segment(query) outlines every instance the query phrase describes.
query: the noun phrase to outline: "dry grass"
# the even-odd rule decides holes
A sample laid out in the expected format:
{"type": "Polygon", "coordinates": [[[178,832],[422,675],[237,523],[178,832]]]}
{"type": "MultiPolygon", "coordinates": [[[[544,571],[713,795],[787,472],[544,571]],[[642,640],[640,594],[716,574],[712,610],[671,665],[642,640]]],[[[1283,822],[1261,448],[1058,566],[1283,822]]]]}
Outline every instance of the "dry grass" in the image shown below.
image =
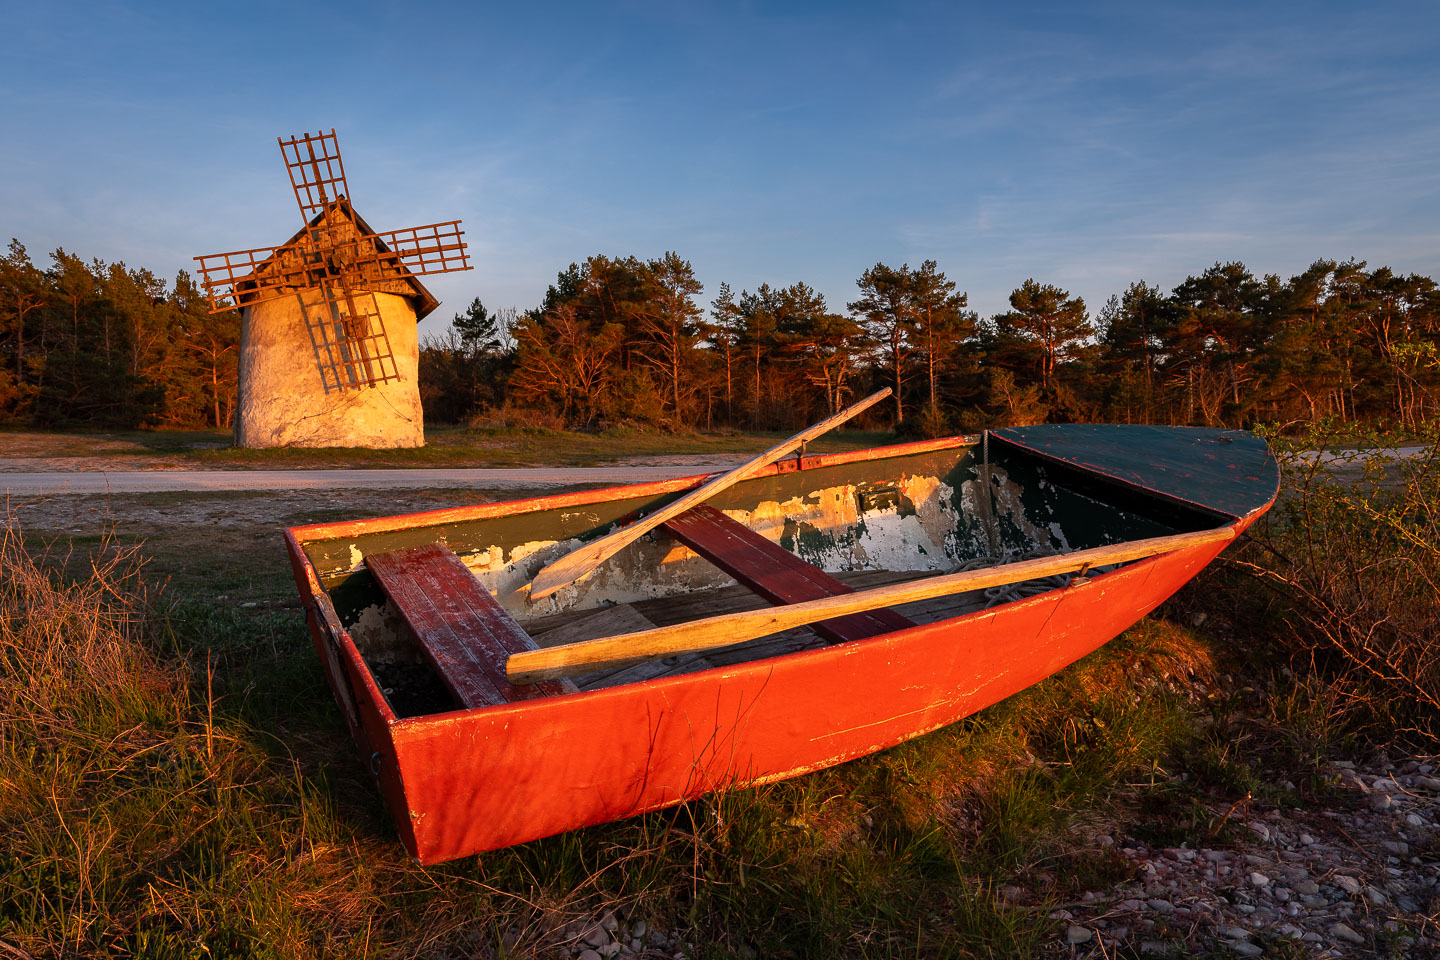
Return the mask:
{"type": "MultiPolygon", "coordinates": [[[[299,617],[291,611],[219,603],[235,584],[175,574],[186,595],[168,598],[151,593],[138,549],[101,538],[80,558],[28,551],[12,521],[0,544],[0,955],[171,957],[548,957],[575,930],[567,924],[619,907],[697,945],[693,955],[1019,957],[1063,955],[1044,903],[1063,903],[1121,877],[1122,865],[1096,853],[1095,835],[1122,823],[1153,838],[1179,842],[1222,831],[1213,808],[1266,793],[1264,768],[1243,745],[1254,725],[1237,713],[1213,644],[1168,620],[1149,620],[1073,668],[973,718],[882,754],[788,782],[716,795],[681,807],[424,870],[405,859],[326,691],[299,617]],[[1012,884],[1028,891],[1018,904],[998,894],[1012,884]]],[[[1276,696],[1251,711],[1310,723],[1305,698],[1276,696]]],[[[162,560],[209,569],[212,561],[177,547],[162,560]]],[[[274,589],[284,585],[283,555],[275,551],[274,589]]],[[[265,552],[256,548],[242,562],[263,568],[265,552]]],[[[1269,779],[1305,779],[1290,768],[1269,779]]]]}
{"type": "Polygon", "coordinates": [[[1433,743],[1440,738],[1440,517],[1440,425],[1431,424],[1425,453],[1401,461],[1376,448],[1383,438],[1322,425],[1277,446],[1285,478],[1282,500],[1253,534],[1258,545],[1236,561],[1269,589],[1268,603],[1255,616],[1277,628],[1273,632],[1313,676],[1324,678],[1334,709],[1379,738],[1399,733],[1433,743]],[[1343,446],[1352,447],[1327,461],[1307,456],[1301,451],[1343,446]]]}

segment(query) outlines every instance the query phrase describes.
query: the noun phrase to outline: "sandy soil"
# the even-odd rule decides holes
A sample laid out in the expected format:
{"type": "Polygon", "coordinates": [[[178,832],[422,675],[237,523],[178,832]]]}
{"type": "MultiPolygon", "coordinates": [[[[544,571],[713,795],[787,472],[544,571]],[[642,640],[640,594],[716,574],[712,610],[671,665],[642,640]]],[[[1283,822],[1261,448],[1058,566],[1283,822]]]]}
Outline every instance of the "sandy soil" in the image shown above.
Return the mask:
{"type": "Polygon", "coordinates": [[[23,530],[93,535],[104,529],[120,529],[141,535],[165,527],[189,526],[229,529],[254,529],[258,536],[277,527],[331,518],[377,516],[419,512],[514,497],[516,493],[457,489],[427,490],[396,490],[269,491],[123,495],[93,495],[9,497],[9,514],[18,520],[23,530]]]}

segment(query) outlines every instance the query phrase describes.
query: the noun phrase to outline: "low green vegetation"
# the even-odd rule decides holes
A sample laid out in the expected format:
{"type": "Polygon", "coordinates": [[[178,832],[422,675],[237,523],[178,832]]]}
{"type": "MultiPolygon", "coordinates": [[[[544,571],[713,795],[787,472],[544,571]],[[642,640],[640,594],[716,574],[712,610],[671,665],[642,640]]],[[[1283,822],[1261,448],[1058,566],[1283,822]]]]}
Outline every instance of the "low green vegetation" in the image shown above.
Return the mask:
{"type": "Polygon", "coordinates": [[[681,807],[426,869],[406,860],[326,688],[298,611],[273,524],[369,512],[367,504],[286,505],[267,521],[178,525],[179,497],[139,498],[157,514],[148,539],[6,528],[0,550],[0,952],[38,957],[548,956],[566,923],[619,906],[695,944],[692,956],[1028,957],[1064,954],[1050,911],[1106,884],[1130,879],[1125,859],[1107,852],[1127,834],[1149,844],[1226,846],[1243,820],[1267,809],[1325,801],[1332,787],[1322,761],[1394,742],[1434,743],[1434,648],[1434,607],[1416,601],[1433,581],[1438,497],[1429,460],[1326,473],[1289,458],[1290,492],[1269,521],[1160,611],[1074,667],[961,723],[872,757],[783,783],[715,795],[681,807]],[[1362,627],[1390,645],[1355,645],[1362,627]],[[1305,560],[1323,561],[1333,575],[1307,572],[1305,560]]]}
{"type": "MultiPolygon", "coordinates": [[[[137,431],[59,434],[0,433],[0,454],[68,459],[102,457],[112,461],[114,470],[160,465],[196,469],[237,468],[321,468],[442,467],[465,468],[528,466],[589,466],[631,457],[742,456],[758,453],[790,435],[782,432],[728,432],[670,434],[652,430],[620,429],[586,432],[557,429],[495,426],[491,427],[428,427],[426,447],[409,449],[322,448],[244,449],[231,446],[229,434],[216,431],[137,431]]],[[[895,441],[895,435],[885,431],[835,430],[807,446],[809,452],[819,454],[861,449],[895,441]]]]}

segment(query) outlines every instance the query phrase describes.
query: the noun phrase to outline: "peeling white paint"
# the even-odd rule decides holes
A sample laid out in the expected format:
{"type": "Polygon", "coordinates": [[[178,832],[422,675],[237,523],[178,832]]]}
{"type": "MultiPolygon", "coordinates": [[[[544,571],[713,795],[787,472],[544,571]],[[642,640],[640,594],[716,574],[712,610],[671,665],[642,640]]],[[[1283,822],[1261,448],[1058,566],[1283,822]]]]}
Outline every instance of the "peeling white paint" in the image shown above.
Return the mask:
{"type": "MultiPolygon", "coordinates": [[[[825,570],[949,571],[957,561],[973,559],[987,553],[983,532],[972,523],[985,488],[977,481],[964,481],[958,490],[935,475],[904,475],[893,486],[893,497],[875,497],[873,489],[844,484],[818,489],[780,501],[764,501],[751,508],[724,511],[735,520],[776,543],[793,536],[793,549],[801,558],[825,570]]],[[[536,540],[508,546],[494,544],[472,548],[460,559],[511,615],[523,622],[563,612],[666,597],[731,585],[735,580],[659,529],[630,545],[600,566],[588,577],[532,604],[527,586],[544,566],[582,545],[581,539],[536,540]]],[[[1026,520],[1018,486],[996,468],[996,508],[1037,545],[1058,542],[1067,550],[1069,545],[1057,523],[1044,529],[1026,520]]],[[[360,633],[380,637],[379,614],[370,609],[361,613],[360,633]]],[[[349,545],[353,567],[364,562],[358,545],[349,545]]]]}

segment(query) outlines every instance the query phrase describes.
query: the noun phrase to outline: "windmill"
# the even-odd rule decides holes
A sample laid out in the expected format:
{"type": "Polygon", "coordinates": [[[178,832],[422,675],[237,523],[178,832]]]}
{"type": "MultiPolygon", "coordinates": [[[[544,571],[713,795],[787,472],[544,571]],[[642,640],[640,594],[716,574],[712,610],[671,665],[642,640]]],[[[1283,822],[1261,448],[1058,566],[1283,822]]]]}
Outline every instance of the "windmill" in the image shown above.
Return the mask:
{"type": "Polygon", "coordinates": [[[416,277],[471,269],[459,220],[376,233],[353,208],[335,131],[277,140],[305,226],[282,245],[196,257],[212,313],[235,309],[243,311],[235,438],[237,446],[420,446],[424,440],[417,382],[418,337],[413,326],[439,304],[416,277]]]}

